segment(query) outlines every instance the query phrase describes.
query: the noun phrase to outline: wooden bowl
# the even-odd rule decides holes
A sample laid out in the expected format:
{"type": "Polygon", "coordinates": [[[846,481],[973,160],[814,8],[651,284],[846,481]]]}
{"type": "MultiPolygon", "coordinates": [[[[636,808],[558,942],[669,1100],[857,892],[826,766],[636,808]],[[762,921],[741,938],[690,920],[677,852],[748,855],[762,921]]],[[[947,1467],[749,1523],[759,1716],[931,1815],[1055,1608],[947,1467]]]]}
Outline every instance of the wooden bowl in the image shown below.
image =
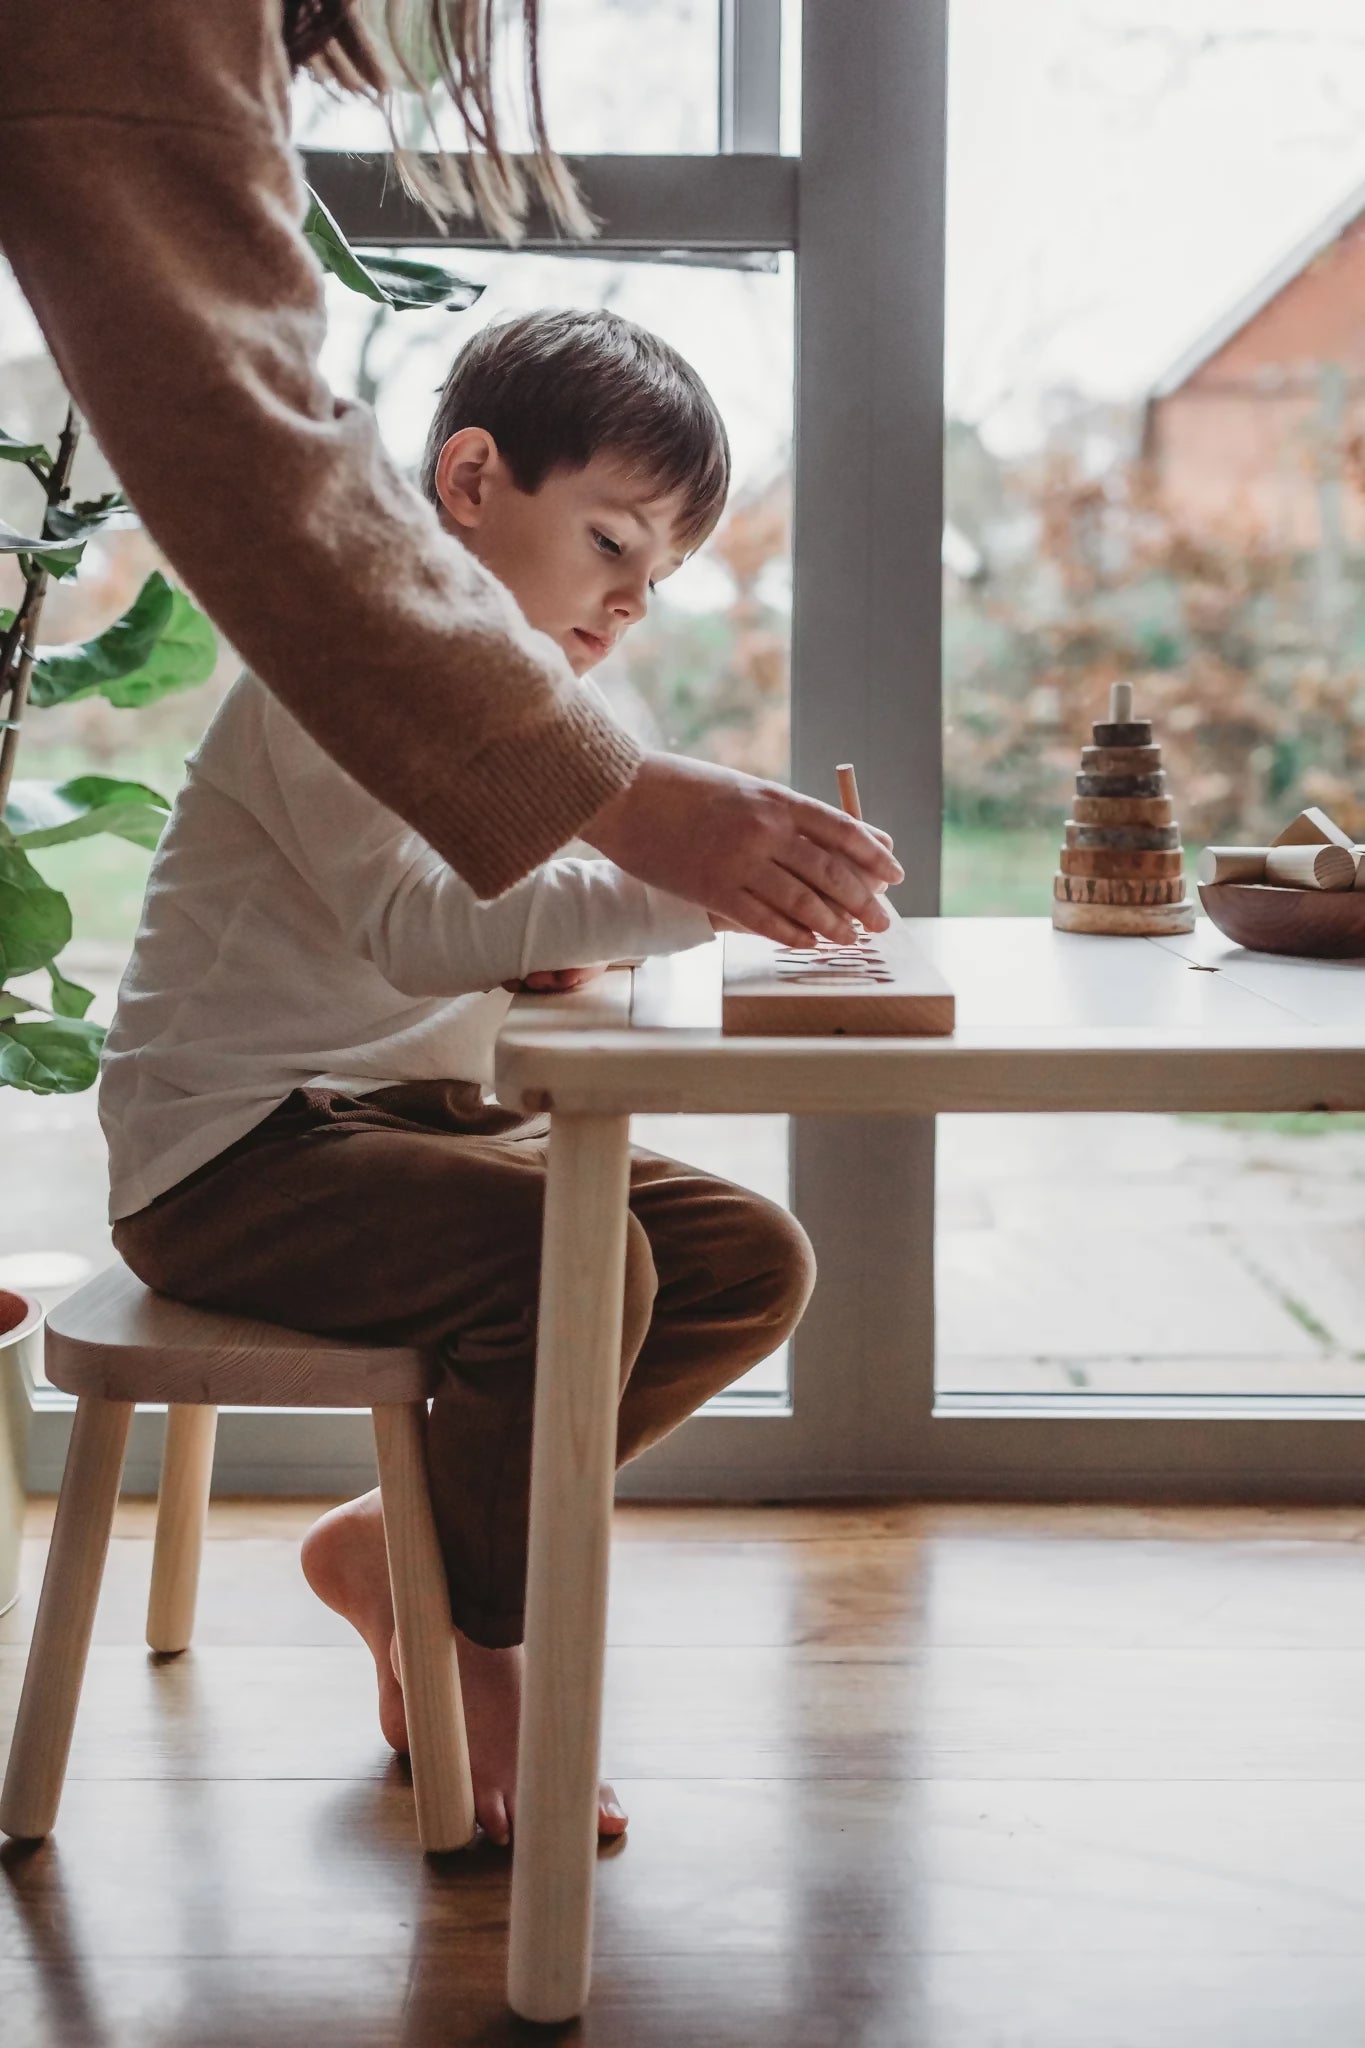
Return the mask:
{"type": "Polygon", "coordinates": [[[1226,883],[1198,887],[1203,908],[1214,924],[1234,942],[1251,950],[1323,958],[1365,958],[1365,889],[1338,891],[1303,890],[1255,883],[1226,883]]]}

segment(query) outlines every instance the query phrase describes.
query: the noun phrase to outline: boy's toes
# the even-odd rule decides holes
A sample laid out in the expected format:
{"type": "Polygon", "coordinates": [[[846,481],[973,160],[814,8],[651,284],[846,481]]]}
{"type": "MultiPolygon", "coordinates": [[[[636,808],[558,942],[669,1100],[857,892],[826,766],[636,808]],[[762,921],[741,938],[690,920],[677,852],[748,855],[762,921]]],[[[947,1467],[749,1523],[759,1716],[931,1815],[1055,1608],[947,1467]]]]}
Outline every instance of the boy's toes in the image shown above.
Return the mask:
{"type": "Polygon", "coordinates": [[[476,1797],[476,1819],[490,1841],[500,1847],[506,1847],[511,1839],[511,1822],[505,1795],[499,1791],[495,1791],[476,1797]]]}
{"type": "Polygon", "coordinates": [[[615,1837],[625,1833],[628,1823],[628,1818],[611,1784],[603,1783],[599,1789],[598,1832],[600,1837],[615,1837]]]}
{"type": "Polygon", "coordinates": [[[376,1662],[379,1692],[379,1716],[382,1734],[392,1749],[399,1755],[408,1755],[409,1747],[404,1700],[398,1673],[396,1640],[386,1662],[376,1662]]]}

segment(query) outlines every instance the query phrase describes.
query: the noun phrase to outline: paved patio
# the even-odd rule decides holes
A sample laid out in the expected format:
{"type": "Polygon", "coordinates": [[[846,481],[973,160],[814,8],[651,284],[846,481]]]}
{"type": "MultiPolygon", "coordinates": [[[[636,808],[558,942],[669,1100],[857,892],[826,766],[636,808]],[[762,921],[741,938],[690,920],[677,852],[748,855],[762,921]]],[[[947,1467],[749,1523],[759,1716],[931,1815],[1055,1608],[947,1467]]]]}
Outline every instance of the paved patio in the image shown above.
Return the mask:
{"type": "MultiPolygon", "coordinates": [[[[1122,1116],[944,1118],[940,1125],[938,1272],[939,1379],[945,1392],[1365,1393],[1365,1130],[1345,1128],[1307,1135],[1188,1119],[1122,1116]]],[[[104,1156],[93,1094],[43,1099],[0,1089],[0,1151],[9,1165],[9,1198],[0,1214],[0,1285],[22,1285],[50,1304],[109,1258],[104,1156]]],[[[637,1118],[637,1141],[686,1157],[781,1198],[786,1188],[786,1126],[781,1118],[637,1118]]],[[[116,982],[105,961],[69,967],[97,990],[95,1016],[109,1017],[116,982]]],[[[782,1386],[781,1363],[750,1376],[754,1392],[782,1386]]]]}

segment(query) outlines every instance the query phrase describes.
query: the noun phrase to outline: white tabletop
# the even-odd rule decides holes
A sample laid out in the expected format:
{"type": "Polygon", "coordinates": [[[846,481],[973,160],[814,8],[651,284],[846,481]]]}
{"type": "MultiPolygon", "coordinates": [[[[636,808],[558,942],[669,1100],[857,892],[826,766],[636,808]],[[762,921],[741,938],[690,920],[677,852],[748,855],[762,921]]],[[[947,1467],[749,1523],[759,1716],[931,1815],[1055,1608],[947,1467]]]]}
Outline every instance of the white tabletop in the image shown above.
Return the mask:
{"type": "Polygon", "coordinates": [[[924,919],[905,922],[957,993],[957,1030],[934,1039],[726,1039],[719,1031],[720,946],[650,963],[568,998],[517,1000],[498,1044],[497,1087],[506,1103],[578,1113],[748,1111],[932,1113],[949,1110],[1365,1108],[1365,962],[1315,962],[1249,953],[1230,944],[1202,918],[1189,937],[1131,939],[1058,934],[1045,919],[924,919]]]}

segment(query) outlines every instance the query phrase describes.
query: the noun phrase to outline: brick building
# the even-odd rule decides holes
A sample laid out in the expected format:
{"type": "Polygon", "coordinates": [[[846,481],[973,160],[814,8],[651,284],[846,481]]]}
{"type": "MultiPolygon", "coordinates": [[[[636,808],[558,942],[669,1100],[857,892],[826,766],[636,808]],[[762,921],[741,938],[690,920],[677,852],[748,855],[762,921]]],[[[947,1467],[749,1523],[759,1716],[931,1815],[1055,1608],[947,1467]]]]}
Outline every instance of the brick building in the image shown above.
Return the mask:
{"type": "Polygon", "coordinates": [[[1360,187],[1183,356],[1152,390],[1146,408],[1144,446],[1160,495],[1177,522],[1194,534],[1211,529],[1284,551],[1365,549],[1365,477],[1360,458],[1365,445],[1365,187],[1360,187]]]}

